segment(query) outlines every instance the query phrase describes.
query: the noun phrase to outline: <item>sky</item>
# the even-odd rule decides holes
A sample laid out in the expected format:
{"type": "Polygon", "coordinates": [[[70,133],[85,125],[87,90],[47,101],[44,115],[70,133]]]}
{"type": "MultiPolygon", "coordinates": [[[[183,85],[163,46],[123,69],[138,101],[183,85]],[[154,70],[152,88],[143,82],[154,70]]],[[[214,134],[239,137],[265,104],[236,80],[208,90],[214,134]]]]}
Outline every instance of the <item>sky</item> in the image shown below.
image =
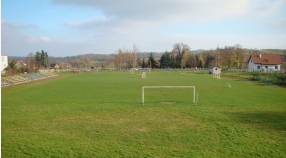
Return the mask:
{"type": "Polygon", "coordinates": [[[34,53],[43,50],[50,56],[60,57],[76,55],[91,54],[115,54],[119,48],[124,49],[132,49],[135,44],[140,52],[160,52],[171,51],[175,43],[184,43],[190,46],[191,50],[203,49],[207,50],[240,44],[243,48],[254,49],[286,49],[286,0],[170,0],[1,0],[1,54],[11,56],[26,56],[30,53],[34,53]]]}

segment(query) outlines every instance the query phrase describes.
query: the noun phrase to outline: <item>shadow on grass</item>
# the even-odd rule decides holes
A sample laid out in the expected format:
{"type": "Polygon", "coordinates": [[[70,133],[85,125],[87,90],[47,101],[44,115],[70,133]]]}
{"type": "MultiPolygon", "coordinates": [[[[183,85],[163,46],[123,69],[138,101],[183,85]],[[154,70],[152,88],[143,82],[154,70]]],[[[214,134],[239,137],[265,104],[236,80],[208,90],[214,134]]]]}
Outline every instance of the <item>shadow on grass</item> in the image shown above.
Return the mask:
{"type": "Polygon", "coordinates": [[[233,113],[232,112],[231,117],[235,117],[234,119],[241,123],[250,125],[255,128],[257,128],[263,130],[269,130],[286,131],[286,111],[278,112],[269,112],[265,111],[267,112],[243,112],[233,113]]]}
{"type": "Polygon", "coordinates": [[[260,81],[250,79],[246,79],[232,78],[233,80],[241,82],[249,82],[255,85],[262,86],[277,87],[286,88],[286,84],[285,83],[283,84],[279,84],[275,82],[266,82],[259,80],[260,81]]]}
{"type": "Polygon", "coordinates": [[[264,82],[260,81],[261,82],[257,81],[253,83],[259,86],[264,86],[273,87],[286,88],[286,84],[280,84],[268,82],[264,82]]]}

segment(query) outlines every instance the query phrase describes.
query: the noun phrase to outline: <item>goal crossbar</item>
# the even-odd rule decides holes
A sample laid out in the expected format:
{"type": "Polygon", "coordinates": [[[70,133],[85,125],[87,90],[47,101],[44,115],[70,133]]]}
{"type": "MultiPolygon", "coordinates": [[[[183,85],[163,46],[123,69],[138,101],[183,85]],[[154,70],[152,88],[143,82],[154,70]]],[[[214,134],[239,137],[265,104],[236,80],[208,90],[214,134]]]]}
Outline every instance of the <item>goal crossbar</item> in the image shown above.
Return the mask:
{"type": "Polygon", "coordinates": [[[195,86],[143,86],[142,89],[142,103],[144,106],[144,89],[147,88],[151,88],[149,89],[153,88],[151,89],[158,88],[193,88],[193,102],[195,105],[195,86]]]}

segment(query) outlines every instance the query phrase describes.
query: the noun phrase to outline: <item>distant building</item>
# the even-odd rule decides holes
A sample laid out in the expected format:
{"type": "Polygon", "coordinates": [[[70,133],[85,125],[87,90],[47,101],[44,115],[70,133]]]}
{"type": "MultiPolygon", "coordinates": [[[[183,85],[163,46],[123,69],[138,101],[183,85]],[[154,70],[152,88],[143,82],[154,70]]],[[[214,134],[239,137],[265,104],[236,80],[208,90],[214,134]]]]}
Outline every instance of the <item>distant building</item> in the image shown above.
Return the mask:
{"type": "Polygon", "coordinates": [[[219,68],[215,66],[211,66],[210,68],[209,66],[209,74],[212,74],[217,73],[215,74],[221,73],[221,68],[219,68]]]}
{"type": "Polygon", "coordinates": [[[282,62],[280,55],[270,54],[260,54],[258,55],[251,55],[249,58],[248,62],[248,66],[249,70],[254,71],[279,71],[281,70],[281,66],[282,62]]]}
{"type": "Polygon", "coordinates": [[[7,66],[8,68],[8,56],[0,56],[2,57],[1,66],[1,71],[3,71],[7,66]]]}
{"type": "Polygon", "coordinates": [[[18,60],[15,65],[19,68],[20,67],[26,67],[26,63],[22,60],[18,60]]]}
{"type": "Polygon", "coordinates": [[[50,64],[50,69],[59,69],[59,66],[56,64],[50,64]]]}

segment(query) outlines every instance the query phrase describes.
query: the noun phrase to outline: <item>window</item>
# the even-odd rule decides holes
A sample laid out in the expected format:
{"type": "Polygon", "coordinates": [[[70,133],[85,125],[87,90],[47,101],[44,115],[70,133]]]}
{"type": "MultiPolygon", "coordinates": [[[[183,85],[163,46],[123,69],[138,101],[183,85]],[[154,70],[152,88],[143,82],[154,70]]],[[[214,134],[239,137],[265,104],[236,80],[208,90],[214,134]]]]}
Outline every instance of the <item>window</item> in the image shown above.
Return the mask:
{"type": "Polygon", "coordinates": [[[257,66],[257,69],[260,69],[260,66],[257,66]]]}
{"type": "Polygon", "coordinates": [[[278,66],[275,66],[275,69],[278,69],[278,66]]]}
{"type": "Polygon", "coordinates": [[[268,66],[265,66],[265,69],[268,69],[268,66]]]}
{"type": "Polygon", "coordinates": [[[4,57],[2,57],[2,62],[4,62],[4,57]]]}

